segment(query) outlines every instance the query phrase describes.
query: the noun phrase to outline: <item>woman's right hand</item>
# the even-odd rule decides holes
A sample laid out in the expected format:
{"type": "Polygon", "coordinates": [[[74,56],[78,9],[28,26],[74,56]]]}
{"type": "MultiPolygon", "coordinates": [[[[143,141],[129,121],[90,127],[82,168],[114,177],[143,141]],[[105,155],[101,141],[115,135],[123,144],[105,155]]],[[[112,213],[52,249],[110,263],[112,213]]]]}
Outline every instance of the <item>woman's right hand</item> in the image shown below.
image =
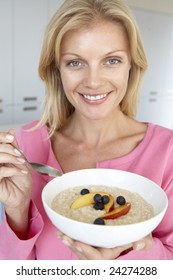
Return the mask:
{"type": "Polygon", "coordinates": [[[17,142],[15,139],[15,133],[12,129],[8,133],[0,132],[0,200],[4,205],[5,210],[7,215],[7,219],[12,229],[22,238],[25,234],[27,230],[28,224],[28,215],[31,196],[32,179],[28,169],[26,163],[21,154],[19,154],[15,148],[16,147],[18,148],[17,142]]]}

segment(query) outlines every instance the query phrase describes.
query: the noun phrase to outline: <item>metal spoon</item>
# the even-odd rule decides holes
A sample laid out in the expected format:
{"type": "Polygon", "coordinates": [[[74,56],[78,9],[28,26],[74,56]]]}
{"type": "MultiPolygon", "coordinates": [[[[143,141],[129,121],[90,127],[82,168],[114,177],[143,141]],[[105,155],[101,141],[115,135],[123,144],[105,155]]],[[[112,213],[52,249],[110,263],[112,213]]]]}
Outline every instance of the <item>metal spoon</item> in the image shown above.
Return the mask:
{"type": "Polygon", "coordinates": [[[53,177],[62,176],[62,174],[60,170],[57,170],[57,169],[47,165],[39,163],[33,162],[31,162],[27,161],[27,163],[31,166],[33,170],[37,171],[39,173],[45,174],[53,177]]]}
{"type": "Polygon", "coordinates": [[[22,150],[17,149],[16,147],[12,145],[15,149],[19,151],[19,152],[30,166],[31,166],[31,168],[39,173],[40,173],[54,177],[58,176],[62,176],[62,172],[59,170],[57,170],[57,169],[47,165],[39,163],[33,162],[29,162],[25,156],[21,151],[22,150]]]}

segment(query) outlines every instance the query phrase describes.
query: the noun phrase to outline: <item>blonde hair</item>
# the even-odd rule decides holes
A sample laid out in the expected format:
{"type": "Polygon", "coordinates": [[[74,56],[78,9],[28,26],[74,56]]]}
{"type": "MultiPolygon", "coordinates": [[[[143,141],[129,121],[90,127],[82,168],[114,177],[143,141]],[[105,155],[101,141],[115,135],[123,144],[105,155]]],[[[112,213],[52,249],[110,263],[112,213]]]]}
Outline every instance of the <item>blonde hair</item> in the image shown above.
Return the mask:
{"type": "Polygon", "coordinates": [[[144,73],[147,67],[147,61],[141,37],[135,20],[131,12],[124,2],[120,0],[65,0],[64,2],[54,15],[48,25],[46,29],[43,45],[40,58],[39,69],[39,74],[41,78],[45,83],[46,89],[45,101],[43,114],[39,124],[42,125],[46,124],[49,128],[50,135],[54,133],[55,130],[63,126],[68,117],[74,112],[74,107],[70,104],[65,95],[61,81],[60,74],[58,68],[60,46],[62,39],[66,32],[72,30],[90,26],[95,22],[99,20],[109,20],[120,23],[124,28],[126,33],[129,44],[131,59],[131,67],[126,95],[122,101],[120,107],[123,113],[131,117],[134,117],[136,110],[139,93],[139,87],[144,73]]]}

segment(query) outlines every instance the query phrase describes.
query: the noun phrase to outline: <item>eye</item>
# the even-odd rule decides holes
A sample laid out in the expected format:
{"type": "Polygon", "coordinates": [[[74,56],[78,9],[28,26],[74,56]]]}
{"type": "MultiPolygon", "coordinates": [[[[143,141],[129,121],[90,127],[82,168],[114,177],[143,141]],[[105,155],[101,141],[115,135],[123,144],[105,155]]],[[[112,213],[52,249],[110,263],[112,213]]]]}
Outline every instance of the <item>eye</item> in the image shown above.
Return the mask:
{"type": "Polygon", "coordinates": [[[67,66],[76,67],[82,66],[80,65],[82,64],[78,61],[74,60],[73,61],[69,61],[67,64],[67,66]]]}
{"type": "Polygon", "coordinates": [[[116,65],[120,63],[121,62],[120,59],[114,58],[110,58],[112,59],[107,60],[106,64],[112,65],[116,65]]]}

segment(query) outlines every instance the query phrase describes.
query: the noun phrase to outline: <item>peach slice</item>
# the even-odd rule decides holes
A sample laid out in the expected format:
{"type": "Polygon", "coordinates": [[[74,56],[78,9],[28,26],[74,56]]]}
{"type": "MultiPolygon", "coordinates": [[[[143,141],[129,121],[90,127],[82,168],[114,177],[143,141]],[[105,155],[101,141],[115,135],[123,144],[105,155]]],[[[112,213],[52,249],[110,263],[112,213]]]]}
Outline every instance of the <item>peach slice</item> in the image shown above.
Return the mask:
{"type": "Polygon", "coordinates": [[[100,218],[105,219],[115,219],[119,217],[128,213],[131,207],[131,204],[129,203],[124,203],[126,204],[117,207],[113,210],[112,211],[107,213],[100,217],[100,218]]]}
{"type": "Polygon", "coordinates": [[[104,208],[106,212],[107,213],[113,210],[114,208],[114,197],[112,195],[108,194],[106,195],[108,195],[110,200],[109,201],[108,203],[104,205],[104,208]]]}
{"type": "Polygon", "coordinates": [[[90,192],[92,193],[88,193],[84,195],[82,195],[79,197],[72,203],[71,208],[72,209],[76,209],[82,207],[91,205],[95,203],[94,200],[95,193],[96,194],[100,194],[101,196],[105,195],[109,196],[109,200],[110,199],[108,203],[104,205],[104,208],[106,212],[112,211],[114,207],[114,200],[113,196],[107,193],[103,192],[90,192]]]}

